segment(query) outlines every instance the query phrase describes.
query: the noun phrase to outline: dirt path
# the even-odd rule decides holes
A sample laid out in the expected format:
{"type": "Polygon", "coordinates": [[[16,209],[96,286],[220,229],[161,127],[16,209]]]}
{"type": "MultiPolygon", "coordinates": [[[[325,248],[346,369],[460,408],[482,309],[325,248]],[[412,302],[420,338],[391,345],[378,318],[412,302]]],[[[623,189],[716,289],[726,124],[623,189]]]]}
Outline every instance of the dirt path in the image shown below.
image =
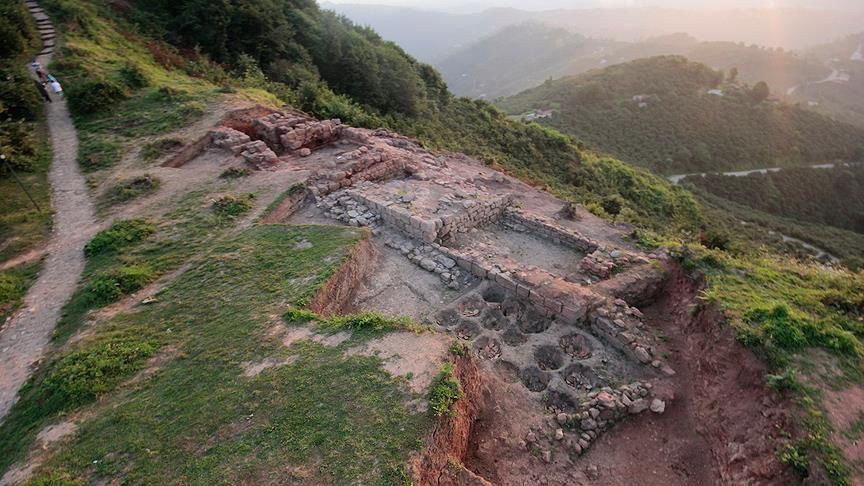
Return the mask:
{"type": "MultiPolygon", "coordinates": [[[[38,279],[28,292],[21,310],[4,328],[0,336],[0,419],[4,418],[17,398],[17,392],[29,376],[33,365],[40,359],[50,339],[63,305],[73,293],[84,267],[83,246],[96,230],[94,211],[85,181],[77,167],[78,139],[64,99],[52,95],[54,103],[46,104],[46,112],[53,150],[53,162],[49,177],[52,188],[52,202],[55,213],[52,237],[47,249],[48,255],[38,279]]],[[[45,48],[36,60],[44,66],[49,66],[53,53],[54,37],[50,22],[34,2],[26,2],[40,27],[45,48]]]]}

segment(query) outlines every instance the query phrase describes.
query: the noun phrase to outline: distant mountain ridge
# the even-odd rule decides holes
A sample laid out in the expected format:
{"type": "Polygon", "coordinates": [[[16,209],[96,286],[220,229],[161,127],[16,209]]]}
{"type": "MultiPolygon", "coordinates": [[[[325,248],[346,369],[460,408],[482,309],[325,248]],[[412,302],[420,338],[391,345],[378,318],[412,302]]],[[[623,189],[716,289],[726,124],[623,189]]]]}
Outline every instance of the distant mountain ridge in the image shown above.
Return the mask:
{"type": "Polygon", "coordinates": [[[533,11],[510,9],[492,9],[474,13],[458,14],[391,6],[360,4],[336,4],[324,2],[323,7],[344,15],[359,24],[371,26],[383,37],[400,45],[409,53],[423,61],[434,63],[464,47],[485,37],[506,26],[531,21],[540,22],[578,32],[589,37],[633,42],[677,32],[698,32],[700,39],[714,41],[730,41],[798,49],[829,42],[839,37],[860,31],[864,21],[864,10],[852,11],[794,8],[753,9],[730,6],[714,11],[679,8],[573,8],[533,11]]]}
{"type": "Polygon", "coordinates": [[[785,92],[792,87],[826,78],[832,70],[815,54],[722,41],[702,42],[691,36],[681,33],[657,37],[638,42],[627,42],[587,38],[564,29],[555,28],[542,24],[532,23],[506,27],[437,63],[438,67],[447,83],[456,94],[472,97],[494,98],[511,95],[539,84],[547,79],[582,73],[587,70],[658,55],[682,55],[716,69],[730,70],[737,69],[740,80],[751,83],[765,81],[778,92],[785,92]]]}

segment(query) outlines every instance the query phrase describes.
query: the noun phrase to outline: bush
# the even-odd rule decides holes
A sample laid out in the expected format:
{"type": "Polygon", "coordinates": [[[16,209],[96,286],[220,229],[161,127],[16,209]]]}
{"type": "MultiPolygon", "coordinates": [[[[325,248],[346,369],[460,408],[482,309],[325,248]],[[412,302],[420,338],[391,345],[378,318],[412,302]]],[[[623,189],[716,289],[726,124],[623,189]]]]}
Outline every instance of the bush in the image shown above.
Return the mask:
{"type": "Polygon", "coordinates": [[[158,189],[160,183],[159,178],[146,174],[128,180],[108,190],[105,196],[107,200],[117,202],[125,202],[139,197],[146,194],[153,192],[158,189]]]}
{"type": "Polygon", "coordinates": [[[127,87],[134,89],[139,89],[148,86],[149,82],[142,70],[132,63],[128,63],[122,67],[119,72],[121,78],[127,87]]]}
{"type": "Polygon", "coordinates": [[[183,146],[183,142],[181,140],[173,138],[166,138],[145,144],[140,153],[141,158],[146,161],[156,160],[173,151],[183,146]]]}
{"type": "Polygon", "coordinates": [[[430,408],[435,416],[439,416],[446,415],[452,418],[453,414],[452,406],[461,396],[461,386],[458,380],[453,375],[453,367],[451,363],[445,363],[442,367],[441,371],[434,381],[429,393],[429,402],[430,408]]]}
{"type": "Polygon", "coordinates": [[[104,110],[127,98],[127,94],[121,85],[113,81],[109,81],[104,79],[86,79],[82,81],[70,83],[65,90],[70,110],[77,115],[82,115],[94,113],[104,110]]]}
{"type": "Polygon", "coordinates": [[[99,232],[85,245],[84,252],[86,256],[90,257],[102,253],[115,251],[122,247],[130,245],[140,241],[154,233],[156,229],[155,225],[149,221],[137,219],[125,220],[114,223],[110,228],[99,232]]]}
{"type": "Polygon", "coordinates": [[[16,300],[22,296],[24,288],[23,284],[20,278],[5,272],[0,272],[0,311],[6,305],[16,300]]]}
{"type": "Polygon", "coordinates": [[[234,167],[230,167],[222,172],[219,177],[223,179],[236,179],[248,176],[253,172],[249,169],[244,167],[242,168],[234,167]]]}
{"type": "Polygon", "coordinates": [[[213,204],[214,211],[221,216],[232,218],[243,214],[249,211],[253,206],[252,201],[254,198],[254,194],[248,194],[244,196],[227,195],[219,198],[213,204]]]}
{"type": "Polygon", "coordinates": [[[153,271],[148,265],[126,265],[117,269],[96,275],[87,286],[86,292],[89,302],[93,305],[106,305],[142,288],[153,279],[153,271]]]}
{"type": "Polygon", "coordinates": [[[112,390],[121,380],[140,368],[141,363],[158,349],[154,341],[135,338],[123,338],[94,343],[72,352],[60,359],[43,383],[43,387],[50,396],[63,399],[65,407],[73,407],[93,400],[99,396],[112,390]]]}

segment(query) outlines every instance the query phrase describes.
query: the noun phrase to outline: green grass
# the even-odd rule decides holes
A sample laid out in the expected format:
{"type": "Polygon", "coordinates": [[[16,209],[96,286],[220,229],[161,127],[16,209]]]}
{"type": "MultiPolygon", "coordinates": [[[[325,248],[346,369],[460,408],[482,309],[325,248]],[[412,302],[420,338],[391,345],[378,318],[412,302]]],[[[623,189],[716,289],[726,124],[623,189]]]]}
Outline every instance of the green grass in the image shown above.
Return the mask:
{"type": "Polygon", "coordinates": [[[303,324],[314,321],[316,330],[331,333],[343,331],[349,331],[356,336],[373,337],[399,330],[406,330],[414,332],[422,332],[423,328],[410,318],[406,317],[396,317],[386,316],[379,312],[371,311],[328,317],[322,317],[311,311],[300,308],[291,308],[282,316],[285,321],[292,324],[303,324]]]}
{"type": "Polygon", "coordinates": [[[221,197],[213,202],[213,212],[223,218],[234,218],[243,215],[253,208],[254,194],[238,195],[229,194],[221,197]]]}
{"type": "Polygon", "coordinates": [[[116,251],[126,246],[132,245],[144,239],[153,234],[156,230],[155,225],[151,222],[139,219],[116,221],[111,227],[96,234],[84,247],[84,252],[86,256],[91,257],[103,253],[116,251]]]}
{"type": "Polygon", "coordinates": [[[43,141],[38,144],[38,153],[34,160],[32,171],[16,171],[17,175],[40,207],[41,211],[37,211],[30,200],[14,178],[8,176],[0,177],[0,192],[2,199],[0,206],[0,262],[8,260],[16,255],[36,247],[46,241],[50,233],[52,222],[50,185],[48,179],[52,155],[47,131],[43,125],[37,124],[38,139],[43,141]]]}
{"type": "Polygon", "coordinates": [[[16,266],[4,271],[0,272],[0,323],[3,323],[20,305],[22,300],[30,286],[36,281],[41,265],[41,261],[29,263],[16,266]]]}
{"type": "Polygon", "coordinates": [[[128,483],[224,483],[282,481],[337,484],[386,482],[419,444],[429,416],[406,409],[407,392],[401,382],[384,372],[378,357],[348,356],[343,351],[352,341],[332,349],[304,340],[287,348],[272,336],[272,315],[301,300],[337,270],[363,232],[337,227],[268,225],[253,228],[215,243],[210,254],[159,295],[159,302],[131,314],[119,315],[100,325],[97,335],[52,363],[31,384],[0,430],[0,470],[21,456],[37,431],[53,416],[38,414],[38,397],[58,387],[77,398],[71,403],[86,403],[99,395],[98,413],[83,422],[74,439],[40,469],[40,475],[93,481],[117,479],[128,483]],[[133,385],[116,387],[142,366],[143,358],[158,353],[157,348],[170,350],[171,356],[158,372],[133,385]],[[294,356],[292,364],[263,370],[257,377],[243,377],[244,363],[294,356]],[[105,370],[105,379],[77,373],[80,363],[97,363],[84,369],[105,370]],[[312,240],[314,247],[297,251],[293,243],[312,240]]]}
{"type": "Polygon", "coordinates": [[[461,396],[461,386],[459,380],[454,376],[452,363],[447,362],[443,365],[440,372],[433,382],[429,392],[429,403],[430,409],[435,416],[441,416],[446,415],[451,418],[453,415],[452,407],[461,396]]]}

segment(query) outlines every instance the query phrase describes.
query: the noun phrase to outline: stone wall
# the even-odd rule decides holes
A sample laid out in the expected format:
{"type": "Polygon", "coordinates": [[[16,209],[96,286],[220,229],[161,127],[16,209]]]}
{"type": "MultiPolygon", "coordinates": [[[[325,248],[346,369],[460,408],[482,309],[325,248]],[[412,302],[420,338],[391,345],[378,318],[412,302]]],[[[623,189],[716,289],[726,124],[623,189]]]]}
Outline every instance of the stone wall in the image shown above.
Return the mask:
{"type": "Polygon", "coordinates": [[[255,120],[253,124],[253,128],[257,137],[265,142],[270,148],[279,153],[283,153],[308,148],[313,148],[341,138],[343,128],[340,120],[336,119],[319,121],[301,115],[285,113],[275,113],[255,120]]]}
{"type": "Polygon", "coordinates": [[[584,253],[590,253],[597,249],[599,245],[595,242],[577,232],[569,230],[558,225],[546,218],[534,215],[530,215],[516,208],[510,208],[504,213],[503,224],[509,228],[521,232],[527,232],[544,238],[557,244],[569,247],[584,253]]]}
{"type": "Polygon", "coordinates": [[[278,156],[270,148],[265,142],[258,140],[253,140],[246,134],[237,130],[227,127],[220,127],[210,131],[209,136],[210,144],[215,147],[225,149],[230,151],[235,155],[239,155],[250,165],[258,170],[266,170],[275,167],[279,162],[278,156]]]}

